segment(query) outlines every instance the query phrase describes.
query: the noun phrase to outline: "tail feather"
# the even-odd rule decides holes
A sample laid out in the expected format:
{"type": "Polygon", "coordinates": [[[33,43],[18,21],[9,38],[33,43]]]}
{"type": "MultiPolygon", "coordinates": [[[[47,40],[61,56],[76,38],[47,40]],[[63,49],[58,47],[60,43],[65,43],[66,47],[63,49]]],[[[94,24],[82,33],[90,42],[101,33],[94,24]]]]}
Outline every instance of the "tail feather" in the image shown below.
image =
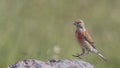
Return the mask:
{"type": "Polygon", "coordinates": [[[101,54],[96,50],[98,49],[93,49],[93,52],[96,54],[105,61],[107,61],[107,59],[101,54]]]}
{"type": "Polygon", "coordinates": [[[107,60],[102,54],[98,53],[96,54],[105,61],[107,61],[107,60]]]}

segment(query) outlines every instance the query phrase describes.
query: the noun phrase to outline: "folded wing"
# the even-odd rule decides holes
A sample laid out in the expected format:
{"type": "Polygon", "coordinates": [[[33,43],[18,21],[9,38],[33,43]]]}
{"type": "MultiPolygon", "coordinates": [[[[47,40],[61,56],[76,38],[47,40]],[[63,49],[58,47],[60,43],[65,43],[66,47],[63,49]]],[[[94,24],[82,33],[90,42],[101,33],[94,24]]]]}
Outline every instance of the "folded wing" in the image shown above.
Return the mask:
{"type": "Polygon", "coordinates": [[[89,31],[85,31],[84,34],[84,36],[85,40],[89,42],[93,48],[96,48],[94,44],[94,42],[92,38],[88,32],[89,31]]]}

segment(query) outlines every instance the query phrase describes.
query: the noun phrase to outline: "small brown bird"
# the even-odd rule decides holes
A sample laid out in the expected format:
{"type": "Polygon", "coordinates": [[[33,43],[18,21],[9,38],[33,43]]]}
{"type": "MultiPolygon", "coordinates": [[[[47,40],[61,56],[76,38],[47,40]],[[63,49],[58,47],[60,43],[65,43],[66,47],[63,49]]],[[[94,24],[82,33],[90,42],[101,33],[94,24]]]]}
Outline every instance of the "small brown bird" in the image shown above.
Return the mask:
{"type": "Polygon", "coordinates": [[[72,55],[75,57],[79,57],[80,59],[80,56],[86,55],[84,54],[89,54],[89,52],[92,52],[98,55],[99,56],[105,61],[107,60],[103,55],[99,53],[95,46],[93,41],[92,38],[87,30],[86,30],[84,22],[80,19],[76,19],[78,20],[75,20],[74,24],[76,27],[76,32],[75,32],[78,43],[80,44],[82,49],[82,53],[77,55],[72,55]],[[87,53],[86,52],[87,50],[87,53]]]}

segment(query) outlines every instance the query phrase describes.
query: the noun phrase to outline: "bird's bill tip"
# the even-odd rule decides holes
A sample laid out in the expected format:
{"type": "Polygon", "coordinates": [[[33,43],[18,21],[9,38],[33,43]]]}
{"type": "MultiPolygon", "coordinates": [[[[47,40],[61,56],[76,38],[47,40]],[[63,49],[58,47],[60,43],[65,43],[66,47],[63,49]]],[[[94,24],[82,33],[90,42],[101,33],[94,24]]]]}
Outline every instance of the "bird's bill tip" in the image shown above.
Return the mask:
{"type": "Polygon", "coordinates": [[[72,24],[75,25],[75,22],[72,24]]]}

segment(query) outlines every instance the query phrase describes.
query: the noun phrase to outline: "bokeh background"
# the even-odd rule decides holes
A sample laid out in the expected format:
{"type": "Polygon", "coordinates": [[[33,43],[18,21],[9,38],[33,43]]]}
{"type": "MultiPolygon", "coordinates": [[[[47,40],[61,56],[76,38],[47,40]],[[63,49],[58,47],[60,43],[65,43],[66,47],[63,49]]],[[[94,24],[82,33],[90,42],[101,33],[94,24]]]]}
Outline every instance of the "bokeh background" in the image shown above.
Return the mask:
{"type": "Polygon", "coordinates": [[[75,38],[75,28],[73,25],[74,20],[78,18],[81,18],[85,23],[87,28],[91,34],[95,42],[97,48],[102,54],[108,58],[108,62],[106,62],[102,61],[99,57],[94,54],[91,54],[86,56],[81,60],[84,60],[92,64],[97,68],[119,68],[120,66],[120,52],[119,54],[120,46],[120,0],[0,0],[0,68],[5,68],[5,67],[14,63],[21,60],[33,58],[36,59],[46,61],[50,59],[78,59],[71,56],[74,54],[82,52],[75,38]]]}

